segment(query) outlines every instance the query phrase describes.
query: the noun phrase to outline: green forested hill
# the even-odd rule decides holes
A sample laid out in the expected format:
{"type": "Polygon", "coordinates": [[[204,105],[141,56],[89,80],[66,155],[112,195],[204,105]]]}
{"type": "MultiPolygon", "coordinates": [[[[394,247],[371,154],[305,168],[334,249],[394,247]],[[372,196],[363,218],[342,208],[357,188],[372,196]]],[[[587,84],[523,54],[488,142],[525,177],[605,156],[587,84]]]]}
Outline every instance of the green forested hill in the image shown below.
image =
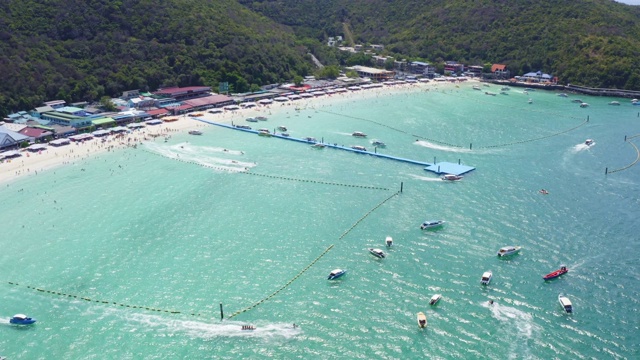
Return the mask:
{"type": "Polygon", "coordinates": [[[248,7],[293,28],[299,36],[323,39],[327,36],[343,35],[343,23],[347,23],[357,43],[383,44],[391,55],[435,62],[450,60],[479,65],[487,63],[505,63],[516,74],[539,70],[554,74],[564,83],[572,83],[598,87],[614,87],[640,90],[640,6],[628,6],[608,0],[546,0],[534,1],[512,0],[355,0],[348,1],[328,0],[299,0],[294,2],[283,0],[240,0],[248,7]]]}
{"type": "Polygon", "coordinates": [[[70,101],[93,100],[129,89],[153,90],[161,86],[211,85],[215,88],[220,81],[229,81],[236,91],[246,91],[258,85],[292,79],[294,75],[306,75],[314,69],[306,54],[310,50],[326,64],[339,63],[345,56],[322,45],[328,36],[343,35],[345,23],[358,43],[383,44],[389,54],[398,57],[435,62],[454,60],[469,64],[506,63],[515,75],[538,69],[558,76],[561,81],[591,86],[640,89],[640,7],[623,5],[609,0],[393,0],[132,0],[7,0],[0,2],[0,114],[39,105],[43,100],[58,98],[70,101]]]}
{"type": "Polygon", "coordinates": [[[0,114],[19,109],[27,109],[39,105],[46,99],[64,99],[71,101],[99,99],[103,95],[118,95],[123,90],[133,89],[154,90],[161,86],[212,85],[215,89],[220,81],[231,82],[237,91],[248,91],[252,83],[257,85],[291,79],[294,74],[306,74],[311,66],[305,58],[305,48],[295,46],[294,37],[289,29],[249,10],[232,0],[10,0],[0,2],[0,114]]]}

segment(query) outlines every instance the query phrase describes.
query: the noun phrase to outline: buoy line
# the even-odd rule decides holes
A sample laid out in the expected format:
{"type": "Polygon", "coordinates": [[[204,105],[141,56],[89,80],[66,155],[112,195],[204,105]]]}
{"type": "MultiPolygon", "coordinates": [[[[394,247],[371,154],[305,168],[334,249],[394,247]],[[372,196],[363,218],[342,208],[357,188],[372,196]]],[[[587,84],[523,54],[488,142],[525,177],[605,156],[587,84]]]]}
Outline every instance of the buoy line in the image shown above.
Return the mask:
{"type": "Polygon", "coordinates": [[[142,150],[144,151],[164,158],[173,160],[206,168],[234,173],[239,173],[283,180],[301,182],[312,183],[324,185],[348,187],[375,190],[379,190],[388,191],[388,188],[364,185],[349,184],[330,182],[318,180],[313,180],[296,178],[274,175],[251,172],[245,169],[238,170],[201,164],[196,162],[188,161],[182,159],[169,157],[147,150],[142,150]]]}
{"type": "MultiPolygon", "coordinates": [[[[333,248],[335,244],[329,245],[329,247],[296,275],[286,283],[275,291],[264,298],[245,308],[241,310],[237,311],[228,317],[228,319],[232,318],[242,313],[249,311],[268,300],[275,296],[290,285],[308,270],[333,248]]],[[[359,224],[367,217],[373,212],[381,206],[392,198],[400,194],[400,192],[396,192],[382,201],[364,215],[359,219],[346,231],[339,237],[339,240],[343,239],[347,234],[359,224]]]]}
{"type": "Polygon", "coordinates": [[[626,142],[633,146],[637,152],[637,156],[635,160],[630,164],[621,168],[609,171],[607,172],[609,173],[613,173],[625,170],[637,164],[640,160],[640,150],[635,144],[628,140],[638,137],[640,134],[639,134],[627,138],[625,142],[626,142]]]}

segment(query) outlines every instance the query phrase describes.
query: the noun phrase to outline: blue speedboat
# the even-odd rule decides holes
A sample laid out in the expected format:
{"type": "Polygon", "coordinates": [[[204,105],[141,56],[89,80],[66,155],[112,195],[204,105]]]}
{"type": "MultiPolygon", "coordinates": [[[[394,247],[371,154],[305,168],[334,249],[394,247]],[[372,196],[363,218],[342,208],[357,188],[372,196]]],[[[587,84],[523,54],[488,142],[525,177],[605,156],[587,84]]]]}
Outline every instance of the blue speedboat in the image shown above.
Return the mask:
{"type": "Polygon", "coordinates": [[[16,314],[10,319],[10,323],[12,324],[21,325],[28,325],[32,324],[36,322],[36,319],[34,319],[23,314],[16,314]]]}
{"type": "Polygon", "coordinates": [[[346,274],[346,270],[340,269],[335,269],[329,274],[328,279],[328,280],[332,280],[337,279],[341,277],[346,274]]]}

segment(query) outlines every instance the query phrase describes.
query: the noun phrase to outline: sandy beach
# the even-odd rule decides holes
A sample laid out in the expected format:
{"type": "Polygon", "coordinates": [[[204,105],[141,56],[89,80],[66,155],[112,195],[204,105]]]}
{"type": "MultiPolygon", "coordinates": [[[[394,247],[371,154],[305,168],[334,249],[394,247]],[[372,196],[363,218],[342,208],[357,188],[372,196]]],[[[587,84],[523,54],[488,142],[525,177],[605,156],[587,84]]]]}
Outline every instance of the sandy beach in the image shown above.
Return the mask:
{"type": "MultiPolygon", "coordinates": [[[[161,141],[160,139],[170,140],[172,135],[178,133],[185,133],[191,130],[212,131],[213,127],[193,118],[187,114],[178,117],[176,121],[163,123],[159,125],[148,125],[144,128],[134,130],[129,133],[114,135],[82,142],[74,142],[70,144],[57,147],[48,145],[46,149],[36,152],[21,150],[22,156],[5,160],[0,163],[0,183],[11,182],[25,176],[36,176],[40,173],[60,166],[73,165],[82,160],[101,153],[139,146],[146,141],[161,141]]],[[[428,83],[417,83],[405,84],[333,94],[315,98],[304,99],[282,103],[274,103],[266,106],[262,105],[253,108],[230,111],[226,109],[224,113],[213,114],[203,111],[193,112],[202,114],[201,118],[212,121],[229,124],[242,121],[248,117],[267,116],[283,112],[288,113],[293,112],[297,109],[319,109],[327,106],[358,101],[364,99],[420,91],[432,91],[440,89],[451,89],[456,84],[445,82],[436,82],[432,81],[428,83]]]]}

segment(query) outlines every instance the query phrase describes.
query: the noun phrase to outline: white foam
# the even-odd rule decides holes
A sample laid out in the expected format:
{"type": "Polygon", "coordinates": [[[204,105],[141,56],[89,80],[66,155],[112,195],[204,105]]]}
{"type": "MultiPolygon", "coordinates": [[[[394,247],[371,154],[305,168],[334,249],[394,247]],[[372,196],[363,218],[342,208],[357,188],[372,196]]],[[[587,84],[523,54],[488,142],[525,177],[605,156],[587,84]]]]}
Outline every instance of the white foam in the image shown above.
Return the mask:
{"type": "Polygon", "coordinates": [[[423,140],[419,140],[414,142],[414,144],[424,147],[438,150],[454,152],[463,153],[467,153],[471,152],[471,150],[466,148],[451,146],[443,145],[432,143],[428,141],[423,140]]]}
{"type": "Polygon", "coordinates": [[[512,307],[501,305],[497,303],[489,304],[485,303],[485,306],[491,308],[492,316],[509,327],[505,328],[514,334],[527,339],[532,338],[535,332],[540,331],[540,327],[534,323],[532,315],[528,313],[512,307]],[[515,332],[511,330],[515,330],[515,332]]]}
{"type": "Polygon", "coordinates": [[[150,142],[145,144],[148,150],[167,158],[174,159],[185,162],[192,162],[204,166],[218,168],[230,171],[243,171],[256,165],[255,163],[235,160],[230,158],[216,156],[220,154],[239,155],[243,154],[242,151],[211,147],[205,147],[195,146],[188,143],[182,143],[169,146],[150,142]]]}

